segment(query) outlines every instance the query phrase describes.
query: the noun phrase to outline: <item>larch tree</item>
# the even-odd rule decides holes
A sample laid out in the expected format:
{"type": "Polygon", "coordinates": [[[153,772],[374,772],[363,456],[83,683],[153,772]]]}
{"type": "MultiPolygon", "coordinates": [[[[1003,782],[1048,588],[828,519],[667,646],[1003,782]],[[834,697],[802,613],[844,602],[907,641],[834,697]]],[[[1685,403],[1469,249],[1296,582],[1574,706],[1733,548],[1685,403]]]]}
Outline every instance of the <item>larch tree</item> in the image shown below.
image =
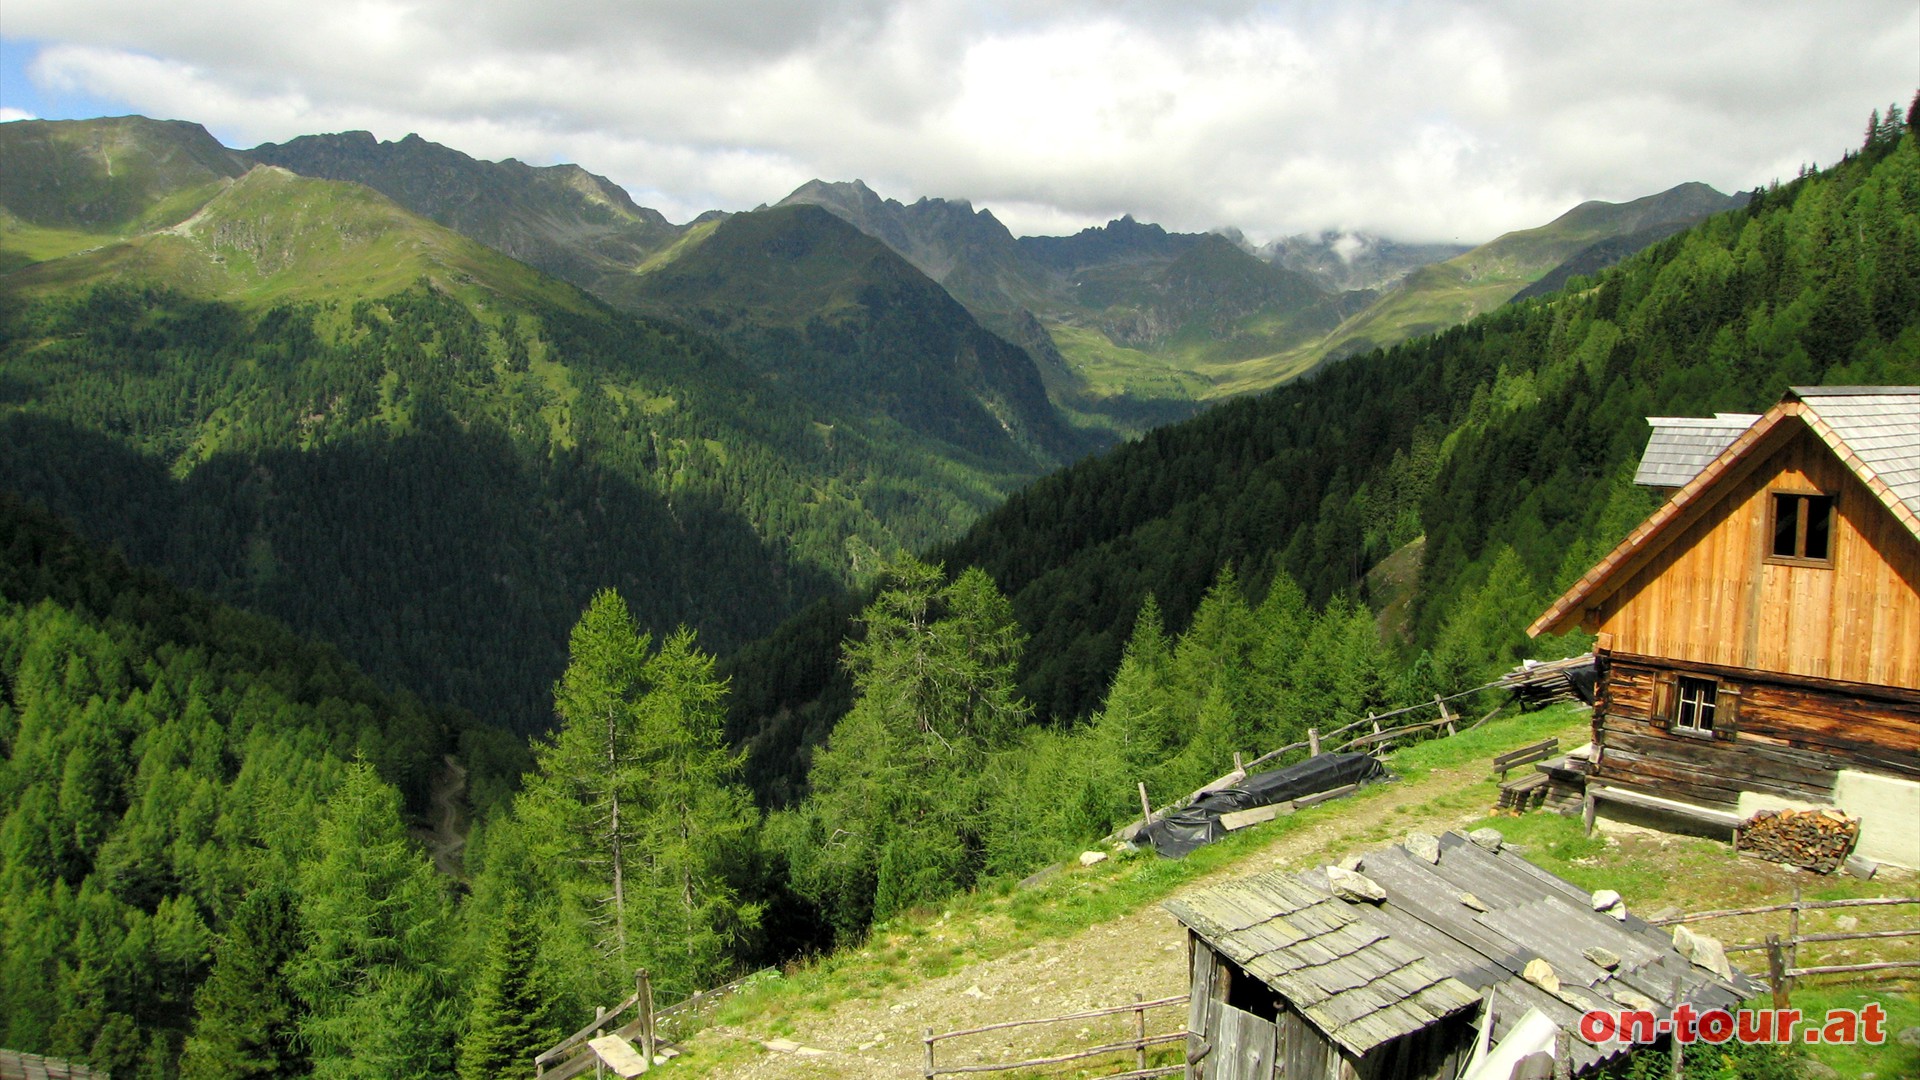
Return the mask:
{"type": "Polygon", "coordinates": [[[587,927],[602,979],[609,990],[644,965],[668,1000],[700,989],[727,972],[741,936],[757,924],[759,908],[742,902],[731,882],[759,819],[749,797],[736,780],[742,757],[725,749],[722,732],[725,686],[714,674],[714,660],[696,647],[692,633],[682,628],[650,655],[651,635],[640,631],[619,593],[603,589],[572,631],[570,662],[554,693],[561,726],[537,756],[538,768],[515,807],[532,845],[553,871],[561,898],[587,927]]]}
{"type": "Polygon", "coordinates": [[[291,980],[306,1012],[299,1026],[317,1077],[407,1080],[443,1076],[452,1070],[455,1029],[453,978],[449,959],[454,911],[445,884],[427,856],[404,831],[398,792],[379,778],[370,763],[354,762],[325,805],[311,857],[298,868],[300,915],[308,946],[290,965],[291,980]]]}

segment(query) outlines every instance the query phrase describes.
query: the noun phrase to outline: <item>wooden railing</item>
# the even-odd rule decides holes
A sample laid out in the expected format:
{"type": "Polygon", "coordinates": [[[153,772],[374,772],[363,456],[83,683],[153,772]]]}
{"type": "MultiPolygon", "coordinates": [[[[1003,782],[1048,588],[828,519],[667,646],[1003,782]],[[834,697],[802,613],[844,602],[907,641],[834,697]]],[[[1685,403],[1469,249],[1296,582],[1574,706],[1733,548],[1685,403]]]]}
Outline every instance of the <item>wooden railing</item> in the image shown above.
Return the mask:
{"type": "Polygon", "coordinates": [[[655,1059],[656,1043],[652,991],[649,973],[644,968],[636,971],[636,992],[611,1009],[599,1008],[594,1022],[537,1056],[534,1061],[536,1077],[542,1080],[566,1080],[594,1066],[599,1059],[588,1042],[610,1032],[628,1040],[640,1038],[640,1052],[649,1064],[655,1059]],[[630,1010],[634,1013],[633,1019],[619,1023],[621,1015],[630,1010]]]}
{"type": "Polygon", "coordinates": [[[1667,926],[1708,920],[1786,912],[1790,916],[1787,934],[1768,934],[1765,940],[1722,946],[1727,954],[1765,950],[1768,957],[1768,981],[1776,1007],[1785,1008],[1795,980],[1809,975],[1855,974],[1873,971],[1908,969],[1920,970],[1920,958],[1852,964],[1799,966],[1798,953],[1800,944],[1920,937],[1920,925],[1892,929],[1805,934],[1799,932],[1801,912],[1866,907],[1920,906],[1920,897],[1857,898],[1828,901],[1803,900],[1799,886],[1795,885],[1793,901],[1738,909],[1716,909],[1648,921],[1651,926],[1667,926]]]}
{"type": "Polygon", "coordinates": [[[1185,1064],[1151,1067],[1147,1065],[1148,1050],[1152,1047],[1184,1042],[1188,1034],[1184,1027],[1178,1031],[1149,1035],[1147,1029],[1147,1010],[1179,1006],[1189,1003],[1188,994],[1162,999],[1044,1018],[1016,1020],[938,1034],[928,1027],[924,1035],[924,1080],[946,1075],[974,1074],[1036,1068],[1132,1051],[1135,1055],[1135,1069],[1106,1076],[1103,1080],[1141,1080],[1185,1071],[1185,1064]],[[1135,1014],[1133,1039],[1088,1048],[1065,1054],[1011,1062],[937,1067],[935,1060],[935,1043],[964,1036],[1038,1025],[1068,1022],[1126,1014],[1135,1014]]]}

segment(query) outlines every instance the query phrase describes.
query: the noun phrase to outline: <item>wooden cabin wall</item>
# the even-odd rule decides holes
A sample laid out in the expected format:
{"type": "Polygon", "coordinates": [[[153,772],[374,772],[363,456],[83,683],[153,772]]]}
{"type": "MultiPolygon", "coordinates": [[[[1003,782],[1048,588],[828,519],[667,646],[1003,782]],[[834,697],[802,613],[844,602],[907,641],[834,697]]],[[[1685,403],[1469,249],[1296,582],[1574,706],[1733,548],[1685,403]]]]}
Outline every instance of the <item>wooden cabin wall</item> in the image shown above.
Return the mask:
{"type": "Polygon", "coordinates": [[[1802,427],[1740,479],[1728,478],[1727,490],[1606,599],[1582,624],[1612,635],[1615,649],[1626,653],[1860,683],[1920,689],[1920,544],[1814,433],[1802,427]],[[1771,490],[1823,492],[1836,498],[1831,567],[1785,565],[1766,561],[1771,490]]]}
{"type": "Polygon", "coordinates": [[[1742,790],[1769,793],[1800,801],[1831,802],[1835,776],[1842,768],[1859,768],[1920,781],[1920,694],[1903,701],[1870,695],[1870,688],[1845,689],[1755,677],[1756,673],[1710,665],[1686,665],[1660,659],[1615,654],[1610,657],[1604,697],[1596,709],[1595,736],[1602,755],[1591,776],[1598,782],[1716,808],[1733,809],[1742,790]],[[1713,676],[1740,693],[1735,735],[1729,740],[1668,733],[1666,719],[1653,717],[1654,678],[1663,671],[1713,676]]]}

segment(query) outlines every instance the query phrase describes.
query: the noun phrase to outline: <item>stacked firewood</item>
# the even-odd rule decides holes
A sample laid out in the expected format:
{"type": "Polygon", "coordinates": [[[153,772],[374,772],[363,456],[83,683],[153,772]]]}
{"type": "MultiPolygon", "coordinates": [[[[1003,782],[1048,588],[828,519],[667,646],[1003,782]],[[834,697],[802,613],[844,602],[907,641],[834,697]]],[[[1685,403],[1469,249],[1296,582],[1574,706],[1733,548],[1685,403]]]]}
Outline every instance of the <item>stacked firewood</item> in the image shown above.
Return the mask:
{"type": "Polygon", "coordinates": [[[1736,828],[1736,849],[1770,861],[1803,867],[1823,873],[1831,873],[1842,864],[1859,835],[1860,819],[1836,809],[1760,811],[1736,828]]]}

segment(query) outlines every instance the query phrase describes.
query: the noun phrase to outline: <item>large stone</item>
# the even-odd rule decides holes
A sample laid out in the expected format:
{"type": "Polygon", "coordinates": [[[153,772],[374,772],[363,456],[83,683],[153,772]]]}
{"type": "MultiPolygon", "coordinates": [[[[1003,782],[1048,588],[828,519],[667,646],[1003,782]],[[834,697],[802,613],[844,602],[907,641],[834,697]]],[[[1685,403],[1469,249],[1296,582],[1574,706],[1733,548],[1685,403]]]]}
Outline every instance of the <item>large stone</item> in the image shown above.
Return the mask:
{"type": "Polygon", "coordinates": [[[1358,872],[1335,866],[1326,869],[1332,890],[1337,897],[1355,902],[1378,903],[1386,900],[1386,892],[1380,885],[1358,872]]]}
{"type": "Polygon", "coordinates": [[[1724,980],[1732,980],[1732,972],[1722,944],[1715,938],[1692,930],[1684,925],[1674,927],[1673,938],[1675,949],[1693,964],[1709,971],[1724,980]]]}
{"type": "Polygon", "coordinates": [[[1591,905],[1593,910],[1602,912],[1607,911],[1622,903],[1622,897],[1617,891],[1609,889],[1602,889],[1593,893],[1591,897],[1591,905]]]}
{"type": "Polygon", "coordinates": [[[1420,832],[1412,832],[1406,838],[1405,847],[1410,853],[1432,864],[1437,864],[1440,858],[1439,839],[1431,834],[1420,832]]]}
{"type": "Polygon", "coordinates": [[[1459,896],[1460,902],[1471,909],[1480,912],[1486,912],[1490,909],[1481,899],[1471,892],[1462,892],[1459,896]]]}
{"type": "Polygon", "coordinates": [[[1492,852],[1500,851],[1504,843],[1504,838],[1502,832],[1489,827],[1474,830],[1468,834],[1468,838],[1476,844],[1492,852]]]}
{"type": "Polygon", "coordinates": [[[1592,963],[1605,970],[1611,971],[1617,969],[1621,961],[1621,957],[1610,950],[1599,946],[1591,946],[1583,949],[1583,955],[1592,963]]]}
{"type": "Polygon", "coordinates": [[[1914,1026],[1902,1030],[1894,1037],[1898,1043],[1905,1046],[1920,1048],[1920,1026],[1914,1026]]]}
{"type": "Polygon", "coordinates": [[[1090,867],[1102,862],[1107,861],[1109,857],[1105,852],[1088,850],[1081,853],[1078,859],[1080,865],[1084,867],[1090,867]]]}
{"type": "Polygon", "coordinates": [[[1522,973],[1524,979],[1550,993],[1557,993],[1560,989],[1560,980],[1549,963],[1543,959],[1537,957],[1527,963],[1522,973]]]}

